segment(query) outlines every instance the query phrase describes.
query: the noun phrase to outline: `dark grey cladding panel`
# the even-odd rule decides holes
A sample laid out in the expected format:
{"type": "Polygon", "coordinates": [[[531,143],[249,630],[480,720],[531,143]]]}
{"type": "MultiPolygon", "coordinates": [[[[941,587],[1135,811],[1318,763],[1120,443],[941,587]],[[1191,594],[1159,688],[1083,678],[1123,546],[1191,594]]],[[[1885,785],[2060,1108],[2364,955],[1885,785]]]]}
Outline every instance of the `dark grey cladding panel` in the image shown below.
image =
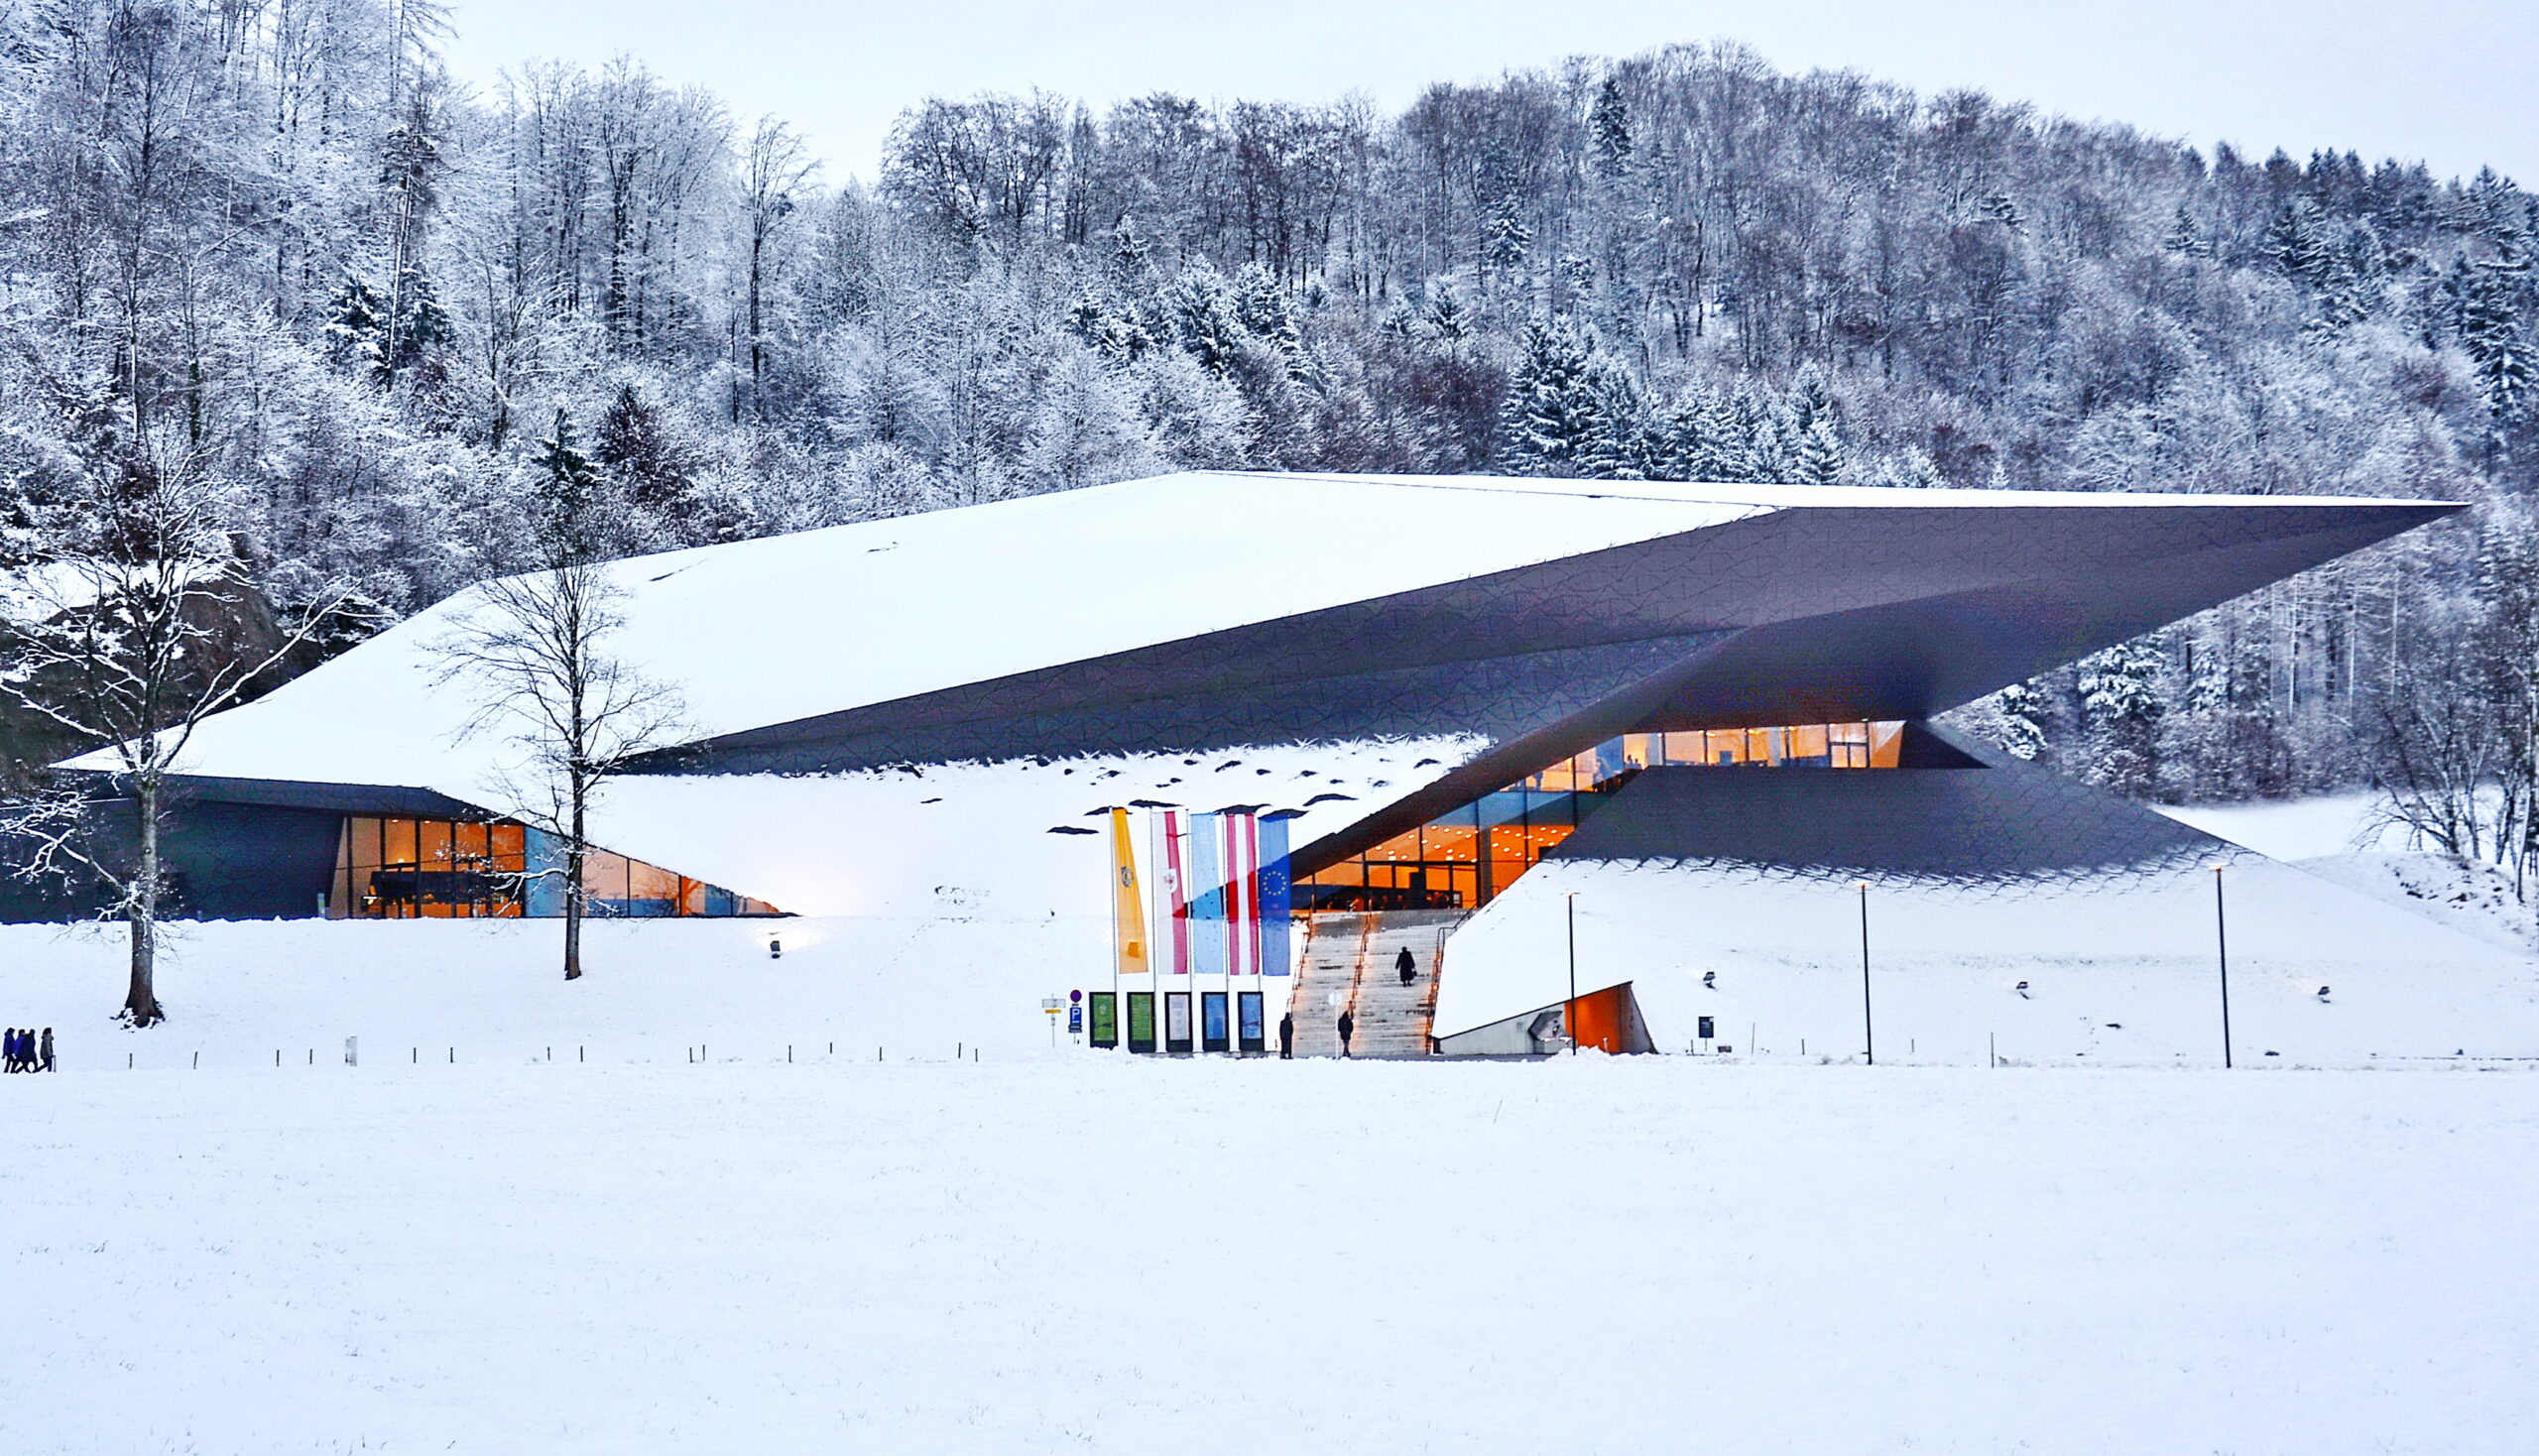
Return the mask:
{"type": "Polygon", "coordinates": [[[2103,565],[2088,576],[2051,577],[1758,626],[1714,648],[1641,728],[1689,728],[1762,723],[1916,718],[1935,714],[2229,599],[2246,590],[2373,544],[2387,535],[2384,522],[2359,522],[2282,538],[2103,565]]]}
{"type": "MultiPolygon", "coordinates": [[[[167,912],[176,919],[309,918],[317,913],[318,897],[329,890],[337,855],[342,815],[328,810],[221,801],[182,801],[168,811],[161,844],[172,883],[167,912]]],[[[113,902],[111,892],[94,876],[28,882],[12,876],[0,883],[0,922],[55,921],[92,917],[113,902]]],[[[136,840],[131,802],[107,798],[92,806],[86,846],[111,862],[130,860],[136,840]]],[[[26,863],[33,846],[0,838],[0,859],[13,867],[26,863]]]]}
{"type": "MultiPolygon", "coordinates": [[[[1815,652],[1825,660],[1808,673],[1885,665],[1848,717],[1930,712],[1961,683],[2008,681],[2455,510],[2447,506],[2001,506],[1784,509],[1725,525],[808,719],[744,731],[655,757],[646,767],[666,771],[718,764],[724,751],[786,749],[792,762],[819,762],[813,746],[892,736],[902,757],[931,762],[978,751],[930,746],[936,736],[967,743],[994,739],[986,730],[946,733],[956,724],[1096,716],[1134,704],[1295,687],[1322,679],[1843,617],[1859,648],[1847,652],[1812,648],[1818,629],[1787,625],[1711,678],[1744,697],[1723,711],[1825,716],[1753,688],[1795,681],[1767,660],[1815,652]],[[1945,658],[1970,651],[1975,661],[1952,669],[1945,658]]],[[[1423,729],[1467,727],[1441,717],[1423,729]]]]}
{"type": "Polygon", "coordinates": [[[1108,753],[1204,751],[1236,745],[1331,741],[1452,732],[1515,741],[1573,717],[1697,651],[1713,638],[1673,638],[1308,679],[1269,692],[1248,688],[1130,701],[1073,710],[821,733],[804,730],[786,739],[757,735],[652,757],[646,773],[836,773],[903,763],[1108,753]]]}
{"type": "Polygon", "coordinates": [[[2244,852],[2127,801],[2024,765],[2019,769],[1767,770],[1665,768],[1641,772],[1548,856],[1565,860],[1732,862],[1796,873],[1939,878],[1975,882],[2000,882],[2183,866],[2244,852]]]}

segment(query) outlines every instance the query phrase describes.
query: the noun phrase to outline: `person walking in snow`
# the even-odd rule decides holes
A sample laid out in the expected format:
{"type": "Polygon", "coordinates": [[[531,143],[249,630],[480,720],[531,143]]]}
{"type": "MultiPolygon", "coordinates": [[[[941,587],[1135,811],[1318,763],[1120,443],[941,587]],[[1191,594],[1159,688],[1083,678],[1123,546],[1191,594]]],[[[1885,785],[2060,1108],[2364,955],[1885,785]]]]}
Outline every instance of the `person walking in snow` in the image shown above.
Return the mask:
{"type": "Polygon", "coordinates": [[[1294,1025],[1292,1013],[1283,1013],[1278,1028],[1279,1055],[1281,1059],[1292,1059],[1294,1025]]]}
{"type": "Polygon", "coordinates": [[[43,1030],[40,1048],[40,1070],[51,1074],[55,1069],[55,1051],[53,1030],[48,1028],[43,1030]]]}
{"type": "Polygon", "coordinates": [[[1415,982],[1417,970],[1415,958],[1410,950],[1405,946],[1398,951],[1395,963],[1395,968],[1401,984],[1406,989],[1415,982]]]}
{"type": "Polygon", "coordinates": [[[1337,1019],[1337,1033],[1341,1044],[1342,1054],[1345,1058],[1351,1055],[1351,1041],[1355,1026],[1354,1017],[1345,1009],[1337,1019]]]}
{"type": "Polygon", "coordinates": [[[16,1073],[22,1071],[22,1042],[19,1029],[11,1028],[6,1031],[5,1040],[0,1042],[0,1048],[5,1048],[5,1057],[0,1059],[0,1066],[4,1066],[7,1073],[16,1073]]]}

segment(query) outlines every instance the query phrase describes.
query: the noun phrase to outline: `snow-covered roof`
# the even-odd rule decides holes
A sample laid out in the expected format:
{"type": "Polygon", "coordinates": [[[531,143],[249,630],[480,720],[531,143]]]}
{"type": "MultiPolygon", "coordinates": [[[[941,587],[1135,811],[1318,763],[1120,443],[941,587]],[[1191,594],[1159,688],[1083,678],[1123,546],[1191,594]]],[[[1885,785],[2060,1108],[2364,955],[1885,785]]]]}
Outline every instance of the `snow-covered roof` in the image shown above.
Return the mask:
{"type": "MultiPolygon", "coordinates": [[[[605,568],[623,591],[624,627],[609,648],[682,695],[688,742],[849,709],[1796,509],[2391,505],[2385,501],[1698,484],[1459,477],[1192,472],[921,515],[630,558],[605,568]]],[[[499,735],[464,736],[482,708],[460,683],[442,683],[438,643],[483,603],[477,590],[460,593],[253,703],[215,716],[198,729],[184,771],[205,777],[423,787],[475,802],[495,802],[499,735]]]]}

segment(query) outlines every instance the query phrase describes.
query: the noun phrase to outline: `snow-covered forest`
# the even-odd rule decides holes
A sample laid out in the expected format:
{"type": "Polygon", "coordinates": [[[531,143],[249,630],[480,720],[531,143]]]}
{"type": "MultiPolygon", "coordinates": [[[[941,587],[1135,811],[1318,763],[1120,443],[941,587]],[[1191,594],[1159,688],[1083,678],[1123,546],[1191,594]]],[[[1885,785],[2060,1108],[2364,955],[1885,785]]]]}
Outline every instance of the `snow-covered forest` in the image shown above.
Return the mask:
{"type": "Polygon", "coordinates": [[[876,181],[824,168],[781,118],[748,116],[632,57],[595,71],[530,61],[484,92],[453,84],[437,60],[447,23],[430,0],[12,0],[0,16],[0,466],[8,476],[0,564],[25,565],[78,501],[176,467],[217,482],[235,553],[282,613],[353,592],[326,635],[336,649],[482,576],[528,564],[558,489],[601,495],[610,553],[812,527],[1208,465],[2048,488],[2394,494],[2479,502],[2465,518],[2000,695],[1970,715],[2012,746],[2136,795],[2223,798],[2389,781],[2464,854],[2517,854],[2529,820],[2539,637],[2530,501],[2539,428],[2534,198],[2493,174],[2461,181],[2335,151],[2260,159],[2049,116],[1975,92],[1923,96],[1857,74],[1782,75],[1734,46],[1692,47],[1430,89],[1405,111],[1153,95],[1102,110],[1053,94],[929,100],[904,114],[876,181]]]}

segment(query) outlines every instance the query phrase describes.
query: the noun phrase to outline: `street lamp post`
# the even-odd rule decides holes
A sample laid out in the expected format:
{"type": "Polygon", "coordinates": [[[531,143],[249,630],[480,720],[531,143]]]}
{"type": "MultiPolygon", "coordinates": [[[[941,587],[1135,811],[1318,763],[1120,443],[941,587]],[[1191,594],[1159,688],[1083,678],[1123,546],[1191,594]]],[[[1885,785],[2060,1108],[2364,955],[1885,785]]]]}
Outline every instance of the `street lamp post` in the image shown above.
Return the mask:
{"type": "Polygon", "coordinates": [[[2220,983],[2222,1024],[2226,1070],[2234,1066],[2230,1015],[2227,944],[2227,925],[2224,885],[2225,865],[2217,863],[2209,867],[2214,876],[2217,939],[2217,957],[2220,983]]]}
{"type": "Polygon", "coordinates": [[[1867,894],[1870,887],[1865,880],[1855,883],[1859,896],[1860,911],[1865,1037],[1868,1064],[1874,1066],[1874,1019],[1872,1008],[1870,964],[1870,937],[1867,894]]]}
{"type": "Polygon", "coordinates": [[[1569,997],[1565,1012],[1566,1029],[1570,1042],[1570,1051],[1573,1056],[1578,1052],[1577,1002],[1577,975],[1575,933],[1575,892],[1566,895],[1569,997]]]}

